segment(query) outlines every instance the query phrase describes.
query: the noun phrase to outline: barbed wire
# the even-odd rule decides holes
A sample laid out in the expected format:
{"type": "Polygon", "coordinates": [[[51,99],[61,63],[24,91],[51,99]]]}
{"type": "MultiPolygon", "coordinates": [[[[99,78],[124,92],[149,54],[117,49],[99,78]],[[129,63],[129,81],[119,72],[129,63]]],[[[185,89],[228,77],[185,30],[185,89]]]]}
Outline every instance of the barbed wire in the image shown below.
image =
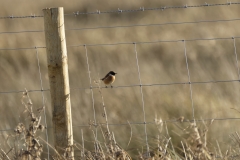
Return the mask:
{"type": "MultiPolygon", "coordinates": [[[[134,24],[130,25],[114,26],[99,26],[93,27],[75,28],[66,28],[65,31],[76,31],[89,30],[106,29],[123,28],[140,27],[156,26],[171,25],[191,24],[206,23],[226,22],[240,21],[240,18],[235,18],[233,19],[228,19],[210,20],[203,20],[195,21],[177,22],[168,22],[164,23],[146,24],[134,24]]],[[[12,31],[0,32],[0,34],[10,34],[27,33],[40,33],[45,31],[43,30],[24,30],[22,31],[12,31]]]]}
{"type": "Polygon", "coordinates": [[[169,9],[180,9],[193,8],[208,7],[221,6],[238,5],[240,4],[240,2],[229,2],[225,3],[209,4],[205,2],[204,4],[192,5],[187,5],[187,4],[180,6],[166,6],[154,8],[149,8],[141,7],[137,9],[122,9],[118,8],[117,10],[103,11],[98,10],[94,12],[79,12],[79,11],[68,14],[65,14],[65,16],[69,16],[73,15],[76,16],[80,15],[97,14],[105,14],[122,13],[136,12],[151,11],[161,11],[169,9]]]}
{"type": "Polygon", "coordinates": [[[42,18],[43,16],[44,15],[39,15],[31,14],[33,15],[21,16],[16,16],[12,15],[8,16],[1,16],[0,19],[17,19],[20,18],[18,19],[29,18],[42,18]]]}
{"type": "MultiPolygon", "coordinates": [[[[23,48],[0,48],[0,50],[32,50],[36,48],[36,47],[27,47],[23,48]]],[[[43,47],[37,47],[39,49],[42,48],[47,48],[45,46],[43,47]]]]}
{"type": "MultiPolygon", "coordinates": [[[[189,123],[194,122],[211,121],[217,121],[234,120],[240,120],[240,118],[236,118],[229,117],[225,118],[213,118],[199,119],[191,120],[193,119],[187,120],[179,121],[179,119],[175,118],[177,119],[162,120],[163,123],[189,123]]],[[[130,124],[131,125],[156,125],[156,122],[152,121],[150,122],[137,122],[121,123],[98,123],[95,125],[99,126],[103,125],[116,126],[125,126],[130,124]]],[[[73,127],[90,127],[93,125],[91,124],[83,124],[79,125],[73,125],[73,127]]],[[[0,129],[0,132],[5,132],[12,131],[15,129],[13,128],[9,128],[7,129],[0,129]]],[[[54,128],[51,126],[49,126],[45,129],[50,129],[54,128]]]]}
{"type": "MultiPolygon", "coordinates": [[[[137,9],[121,9],[119,8],[116,10],[103,11],[97,10],[93,12],[81,12],[77,11],[72,13],[64,14],[66,16],[72,16],[85,15],[102,14],[106,14],[123,13],[139,12],[150,11],[161,11],[169,9],[182,9],[193,8],[210,7],[222,6],[239,5],[240,3],[240,2],[234,2],[220,3],[210,4],[205,2],[204,4],[189,5],[185,4],[180,6],[166,6],[153,8],[149,8],[141,7],[137,9]]],[[[16,16],[12,15],[8,16],[0,16],[0,19],[14,19],[21,18],[19,19],[28,18],[43,18],[43,15],[39,15],[31,14],[32,15],[22,16],[16,16]]]]}

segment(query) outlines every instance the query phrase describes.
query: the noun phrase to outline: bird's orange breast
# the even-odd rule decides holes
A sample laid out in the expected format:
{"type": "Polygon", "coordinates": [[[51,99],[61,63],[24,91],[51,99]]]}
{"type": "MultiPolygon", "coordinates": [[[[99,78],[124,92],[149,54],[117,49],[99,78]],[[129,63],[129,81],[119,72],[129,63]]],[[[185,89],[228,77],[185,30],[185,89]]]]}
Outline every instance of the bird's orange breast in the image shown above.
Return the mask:
{"type": "Polygon", "coordinates": [[[104,84],[108,85],[113,83],[115,80],[115,76],[111,75],[110,75],[103,80],[104,84]]]}

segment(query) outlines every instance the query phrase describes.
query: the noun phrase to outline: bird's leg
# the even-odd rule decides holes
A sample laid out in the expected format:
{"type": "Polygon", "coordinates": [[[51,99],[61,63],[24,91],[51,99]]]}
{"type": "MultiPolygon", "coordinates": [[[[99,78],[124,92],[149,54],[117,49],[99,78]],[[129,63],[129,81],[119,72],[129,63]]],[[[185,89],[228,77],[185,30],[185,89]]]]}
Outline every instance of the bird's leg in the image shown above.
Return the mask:
{"type": "Polygon", "coordinates": [[[105,88],[108,88],[106,84],[105,88]]]}
{"type": "Polygon", "coordinates": [[[113,88],[112,84],[111,87],[112,88],[113,88]]]}

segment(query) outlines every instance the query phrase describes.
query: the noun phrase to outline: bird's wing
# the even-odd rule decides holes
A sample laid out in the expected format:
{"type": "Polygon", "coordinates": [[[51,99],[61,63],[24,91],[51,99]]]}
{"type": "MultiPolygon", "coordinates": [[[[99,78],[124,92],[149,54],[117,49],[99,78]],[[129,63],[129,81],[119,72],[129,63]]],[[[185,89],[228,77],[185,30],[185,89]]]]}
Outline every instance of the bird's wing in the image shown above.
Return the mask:
{"type": "Polygon", "coordinates": [[[109,75],[108,73],[104,78],[100,79],[102,80],[106,79],[109,75]]]}

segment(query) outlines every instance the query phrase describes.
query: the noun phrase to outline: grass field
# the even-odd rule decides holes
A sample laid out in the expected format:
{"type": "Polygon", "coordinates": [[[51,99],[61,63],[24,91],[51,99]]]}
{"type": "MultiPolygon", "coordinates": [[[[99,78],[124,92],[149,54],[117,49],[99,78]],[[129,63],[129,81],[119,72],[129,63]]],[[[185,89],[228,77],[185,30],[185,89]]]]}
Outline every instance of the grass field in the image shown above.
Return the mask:
{"type": "MultiPolygon", "coordinates": [[[[156,148],[163,148],[154,155],[162,154],[162,159],[182,159],[196,155],[193,159],[209,159],[217,157],[230,159],[239,155],[238,149],[239,141],[237,136],[239,121],[235,119],[240,117],[239,86],[239,81],[212,83],[192,83],[192,97],[191,99],[189,80],[185,54],[186,51],[191,82],[230,81],[239,79],[238,67],[236,62],[239,58],[239,24],[240,5],[228,5],[147,11],[104,14],[71,15],[65,16],[65,22],[70,80],[74,138],[74,143],[82,147],[82,132],[84,137],[85,150],[94,151],[94,127],[89,127],[89,123],[94,121],[93,103],[90,89],[82,88],[90,88],[86,58],[86,51],[83,44],[87,44],[88,58],[93,87],[99,85],[93,82],[98,80],[111,70],[118,73],[112,88],[93,89],[95,114],[97,123],[105,123],[104,111],[102,105],[102,96],[103,96],[109,123],[119,125],[109,125],[109,129],[114,135],[116,141],[133,159],[137,159],[146,152],[145,127],[141,124],[128,124],[132,123],[144,123],[142,96],[139,85],[136,51],[137,51],[142,85],[161,84],[169,84],[163,85],[143,86],[143,96],[147,128],[148,142],[151,150],[156,152],[156,148]],[[126,44],[89,46],[88,44],[109,44],[135,42],[149,42],[152,41],[165,41],[157,43],[126,44]],[[138,24],[165,24],[161,25],[127,27],[99,28],[106,26],[128,26],[138,24]],[[230,20],[228,21],[172,24],[165,23],[181,22],[212,21],[210,20],[230,20]],[[191,123],[193,106],[196,122],[197,128],[191,123]],[[184,123],[180,123],[181,117],[184,117],[184,123]],[[81,29],[96,27],[99,29],[81,29]],[[214,40],[196,40],[199,39],[213,39],[214,40]],[[183,41],[172,42],[175,40],[187,40],[183,41]],[[70,47],[74,45],[81,45],[78,47],[70,47]]],[[[35,47],[46,46],[44,32],[2,33],[3,32],[28,31],[44,31],[44,25],[43,18],[14,18],[12,19],[1,19],[0,34],[0,75],[1,79],[0,88],[0,124],[1,134],[0,147],[6,152],[17,142],[13,130],[21,121],[26,127],[31,123],[22,103],[22,92],[5,94],[1,92],[41,89],[35,47]],[[27,48],[29,47],[34,49],[12,50],[2,50],[6,48],[27,48]]],[[[167,6],[201,5],[205,3],[199,0],[193,1],[159,1],[155,0],[147,1],[140,0],[136,1],[94,1],[44,1],[1,1],[0,17],[9,16],[43,15],[42,9],[48,7],[64,7],[65,13],[70,15],[74,12],[94,12],[98,10],[102,12],[112,10],[123,9],[153,8],[167,6]]],[[[50,91],[44,91],[49,141],[49,145],[53,145],[50,91]]],[[[44,90],[49,88],[45,47],[38,50],[44,90]]],[[[105,143],[116,148],[115,142],[111,139],[105,139],[102,132],[106,132],[106,125],[97,127],[98,139],[103,148],[105,143]]],[[[43,106],[41,92],[29,92],[34,111],[43,106]]],[[[46,144],[42,141],[43,146],[42,159],[47,157],[46,144]]],[[[36,136],[46,140],[45,131],[37,132],[36,136]]],[[[224,0],[213,0],[208,4],[226,4],[224,0]]],[[[109,155],[107,146],[104,150],[105,156],[109,155]]],[[[77,157],[81,154],[79,149],[75,148],[77,157]]],[[[41,113],[43,126],[45,116],[41,113]]],[[[50,147],[50,153],[55,153],[50,147]]],[[[119,149],[113,152],[118,153],[119,149]]]]}

